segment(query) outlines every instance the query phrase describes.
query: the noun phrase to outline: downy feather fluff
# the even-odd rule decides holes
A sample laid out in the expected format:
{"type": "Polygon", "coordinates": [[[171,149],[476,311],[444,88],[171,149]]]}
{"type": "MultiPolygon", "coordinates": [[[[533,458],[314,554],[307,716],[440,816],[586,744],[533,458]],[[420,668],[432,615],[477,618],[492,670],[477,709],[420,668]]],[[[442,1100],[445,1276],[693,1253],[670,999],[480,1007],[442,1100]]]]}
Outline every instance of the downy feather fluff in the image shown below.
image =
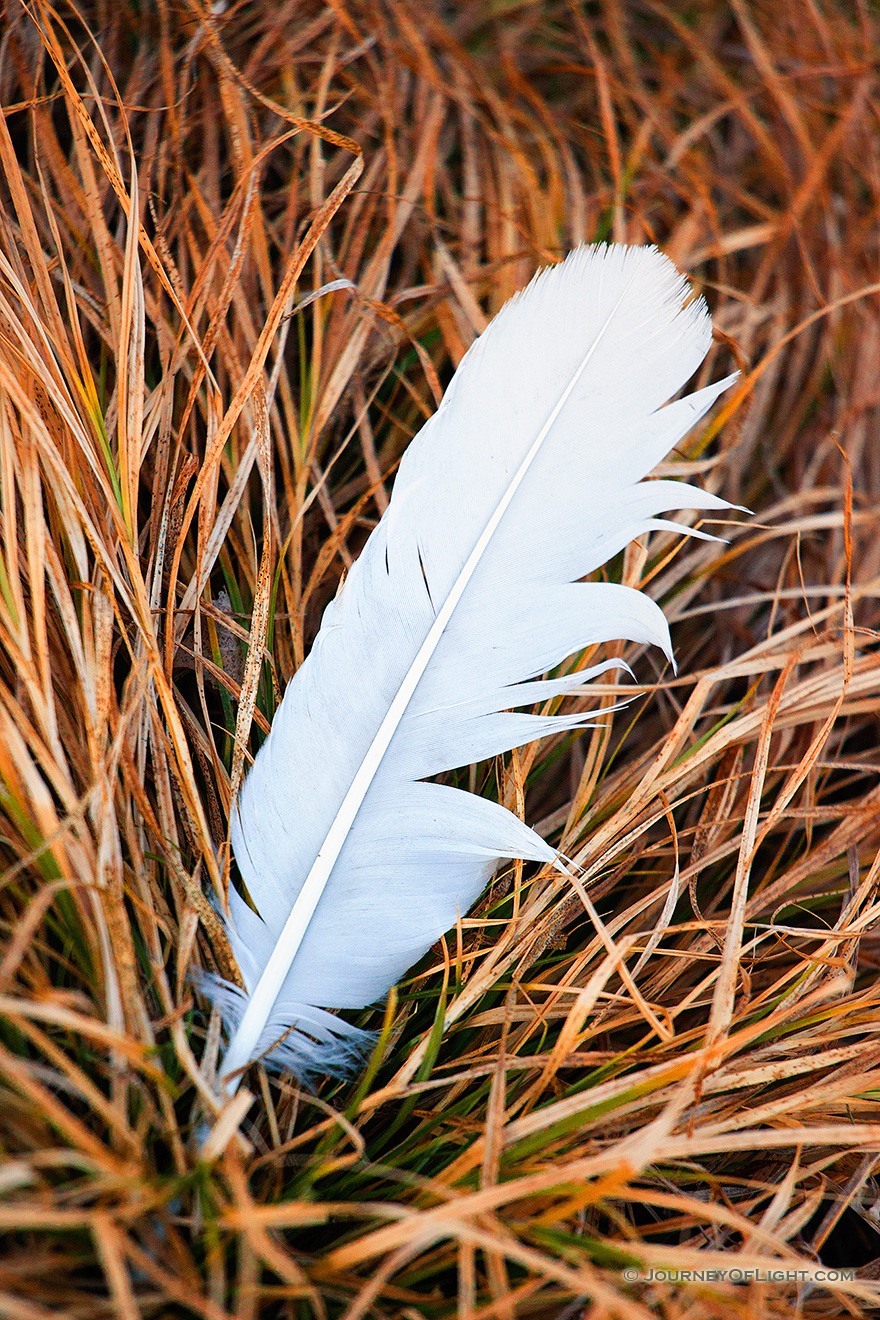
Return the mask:
{"type": "Polygon", "coordinates": [[[230,840],[252,907],[233,890],[227,931],[248,993],[215,982],[207,988],[223,1011],[231,1042],[220,1070],[232,1092],[244,1065],[258,1057],[300,1075],[344,1071],[367,1043],[366,1035],[326,1010],[361,1008],[378,1000],[470,908],[502,858],[554,863],[555,851],[509,811],[474,795],[424,780],[587,721],[583,714],[540,716],[515,710],[569,691],[617,662],[547,680],[539,677],[582,648],[619,638],[658,645],[671,659],[668,625],[659,607],[643,593],[620,585],[580,581],[648,529],[673,526],[655,515],[685,506],[706,510],[727,507],[719,498],[680,482],[642,479],[696,423],[733,377],[666,404],[701,364],[711,341],[710,315],[669,261],[654,248],[599,247],[580,248],[510,301],[465,355],[437,411],[411,443],[400,465],[389,506],[326,614],[311,653],[293,678],[233,811],[230,840]]]}

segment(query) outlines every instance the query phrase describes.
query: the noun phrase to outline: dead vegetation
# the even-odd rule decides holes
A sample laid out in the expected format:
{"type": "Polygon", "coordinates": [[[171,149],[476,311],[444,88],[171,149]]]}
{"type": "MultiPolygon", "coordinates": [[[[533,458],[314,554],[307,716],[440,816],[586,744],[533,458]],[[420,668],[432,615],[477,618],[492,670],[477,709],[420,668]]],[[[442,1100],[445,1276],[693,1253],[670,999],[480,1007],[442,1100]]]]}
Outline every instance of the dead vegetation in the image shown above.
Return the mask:
{"type": "Polygon", "coordinates": [[[0,1058],[2,1121],[0,1311],[19,1320],[124,1316],[426,1318],[863,1315],[877,1309],[880,1048],[878,1040],[880,441],[878,30],[867,4],[830,0],[464,4],[428,9],[402,0],[228,5],[99,3],[82,10],[6,0],[0,64],[0,809],[0,1058]],[[308,1094],[252,1071],[256,1103],[216,1117],[209,1094],[219,1037],[188,977],[200,965],[234,974],[208,894],[227,885],[226,816],[242,773],[343,572],[384,507],[396,462],[475,334],[531,272],[580,241],[658,241],[710,299],[718,333],[705,378],[739,365],[742,385],[665,469],[703,482],[754,516],[731,515],[724,547],[655,534],[608,568],[619,580],[648,587],[671,618],[679,675],[628,649],[646,696],[599,731],[530,749],[470,774],[578,860],[580,887],[514,870],[391,997],[377,1054],[361,1082],[308,1094]],[[713,1268],[761,1272],[761,1282],[681,1277],[713,1268]]]}

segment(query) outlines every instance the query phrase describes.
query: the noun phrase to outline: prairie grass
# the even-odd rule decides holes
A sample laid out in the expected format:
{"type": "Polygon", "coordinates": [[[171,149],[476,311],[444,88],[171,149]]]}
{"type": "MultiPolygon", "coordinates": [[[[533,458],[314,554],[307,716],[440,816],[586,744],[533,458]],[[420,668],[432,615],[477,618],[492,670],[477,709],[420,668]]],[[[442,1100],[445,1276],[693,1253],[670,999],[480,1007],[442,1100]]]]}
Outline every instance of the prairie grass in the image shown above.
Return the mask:
{"type": "Polygon", "coordinates": [[[479,1320],[876,1314],[880,1296],[880,1042],[878,1036],[880,449],[878,22],[865,0],[734,0],[420,4],[408,0],[154,5],[102,0],[86,9],[6,0],[0,52],[0,864],[1,1314],[22,1320],[158,1317],[479,1320]],[[520,812],[582,867],[580,886],[513,867],[381,1007],[358,1016],[383,1034],[365,1076],[305,1092],[254,1067],[238,1100],[218,1115],[211,1090],[220,1032],[191,982],[194,968],[236,976],[212,902],[230,882],[226,821],[241,776],[341,577],[385,506],[396,463],[475,334],[529,275],[579,241],[659,242],[709,299],[718,331],[703,379],[740,367],[741,385],[662,470],[696,480],[754,512],[711,525],[726,545],[652,534],[607,569],[658,598],[671,621],[679,674],[627,647],[644,696],[601,728],[464,772],[464,780],[520,812]],[[684,1277],[709,1269],[762,1271],[760,1282],[684,1277]]]}

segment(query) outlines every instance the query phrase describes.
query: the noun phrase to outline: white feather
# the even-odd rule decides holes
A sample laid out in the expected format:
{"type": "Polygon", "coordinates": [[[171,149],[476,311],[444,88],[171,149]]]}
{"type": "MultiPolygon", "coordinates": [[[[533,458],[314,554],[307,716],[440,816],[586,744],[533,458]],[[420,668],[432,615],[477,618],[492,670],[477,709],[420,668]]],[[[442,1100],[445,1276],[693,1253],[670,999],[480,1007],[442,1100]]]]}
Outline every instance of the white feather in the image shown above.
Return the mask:
{"type": "Polygon", "coordinates": [[[437,773],[490,757],[550,733],[585,725],[583,714],[540,717],[511,710],[564,693],[616,662],[550,681],[531,681],[586,646],[621,638],[655,644],[671,656],[667,624],[659,607],[644,594],[618,585],[580,582],[642,532],[668,524],[655,516],[675,507],[726,508],[716,496],[673,481],[640,482],[708,409],[732,377],[664,407],[702,362],[712,337],[708,311],[668,260],[653,248],[580,248],[510,301],[466,355],[435,415],[412,442],[399,467],[390,505],[324,618],[312,651],[288,687],[270,733],[241,791],[230,828],[234,852],[252,906],[232,890],[228,932],[248,994],[213,981],[207,988],[223,1011],[231,1040],[221,1071],[234,1091],[242,1067],[258,1056],[300,1075],[343,1070],[365,1045],[365,1034],[325,1010],[373,1004],[472,905],[501,859],[514,857],[553,864],[556,852],[509,812],[488,800],[424,781],[437,773]]]}

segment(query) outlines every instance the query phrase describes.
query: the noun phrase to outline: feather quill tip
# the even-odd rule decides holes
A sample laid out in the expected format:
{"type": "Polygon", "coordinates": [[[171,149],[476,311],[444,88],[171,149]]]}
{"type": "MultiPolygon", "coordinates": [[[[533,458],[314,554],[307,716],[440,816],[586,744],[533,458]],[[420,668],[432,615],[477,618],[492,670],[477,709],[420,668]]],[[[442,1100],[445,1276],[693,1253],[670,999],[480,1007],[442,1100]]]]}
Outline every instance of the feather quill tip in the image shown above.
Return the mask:
{"type": "MultiPolygon", "coordinates": [[[[332,1013],[309,1005],[279,1003],[272,1018],[268,1020],[251,1058],[246,1062],[262,1062],[270,1071],[290,1074],[305,1087],[312,1087],[321,1076],[333,1076],[347,1081],[357,1074],[378,1040],[379,1033],[358,1028],[332,1013]]],[[[247,993],[235,984],[203,971],[192,978],[194,984],[220,1011],[228,1031],[233,1034],[240,1024],[247,1005],[247,993]]]]}

